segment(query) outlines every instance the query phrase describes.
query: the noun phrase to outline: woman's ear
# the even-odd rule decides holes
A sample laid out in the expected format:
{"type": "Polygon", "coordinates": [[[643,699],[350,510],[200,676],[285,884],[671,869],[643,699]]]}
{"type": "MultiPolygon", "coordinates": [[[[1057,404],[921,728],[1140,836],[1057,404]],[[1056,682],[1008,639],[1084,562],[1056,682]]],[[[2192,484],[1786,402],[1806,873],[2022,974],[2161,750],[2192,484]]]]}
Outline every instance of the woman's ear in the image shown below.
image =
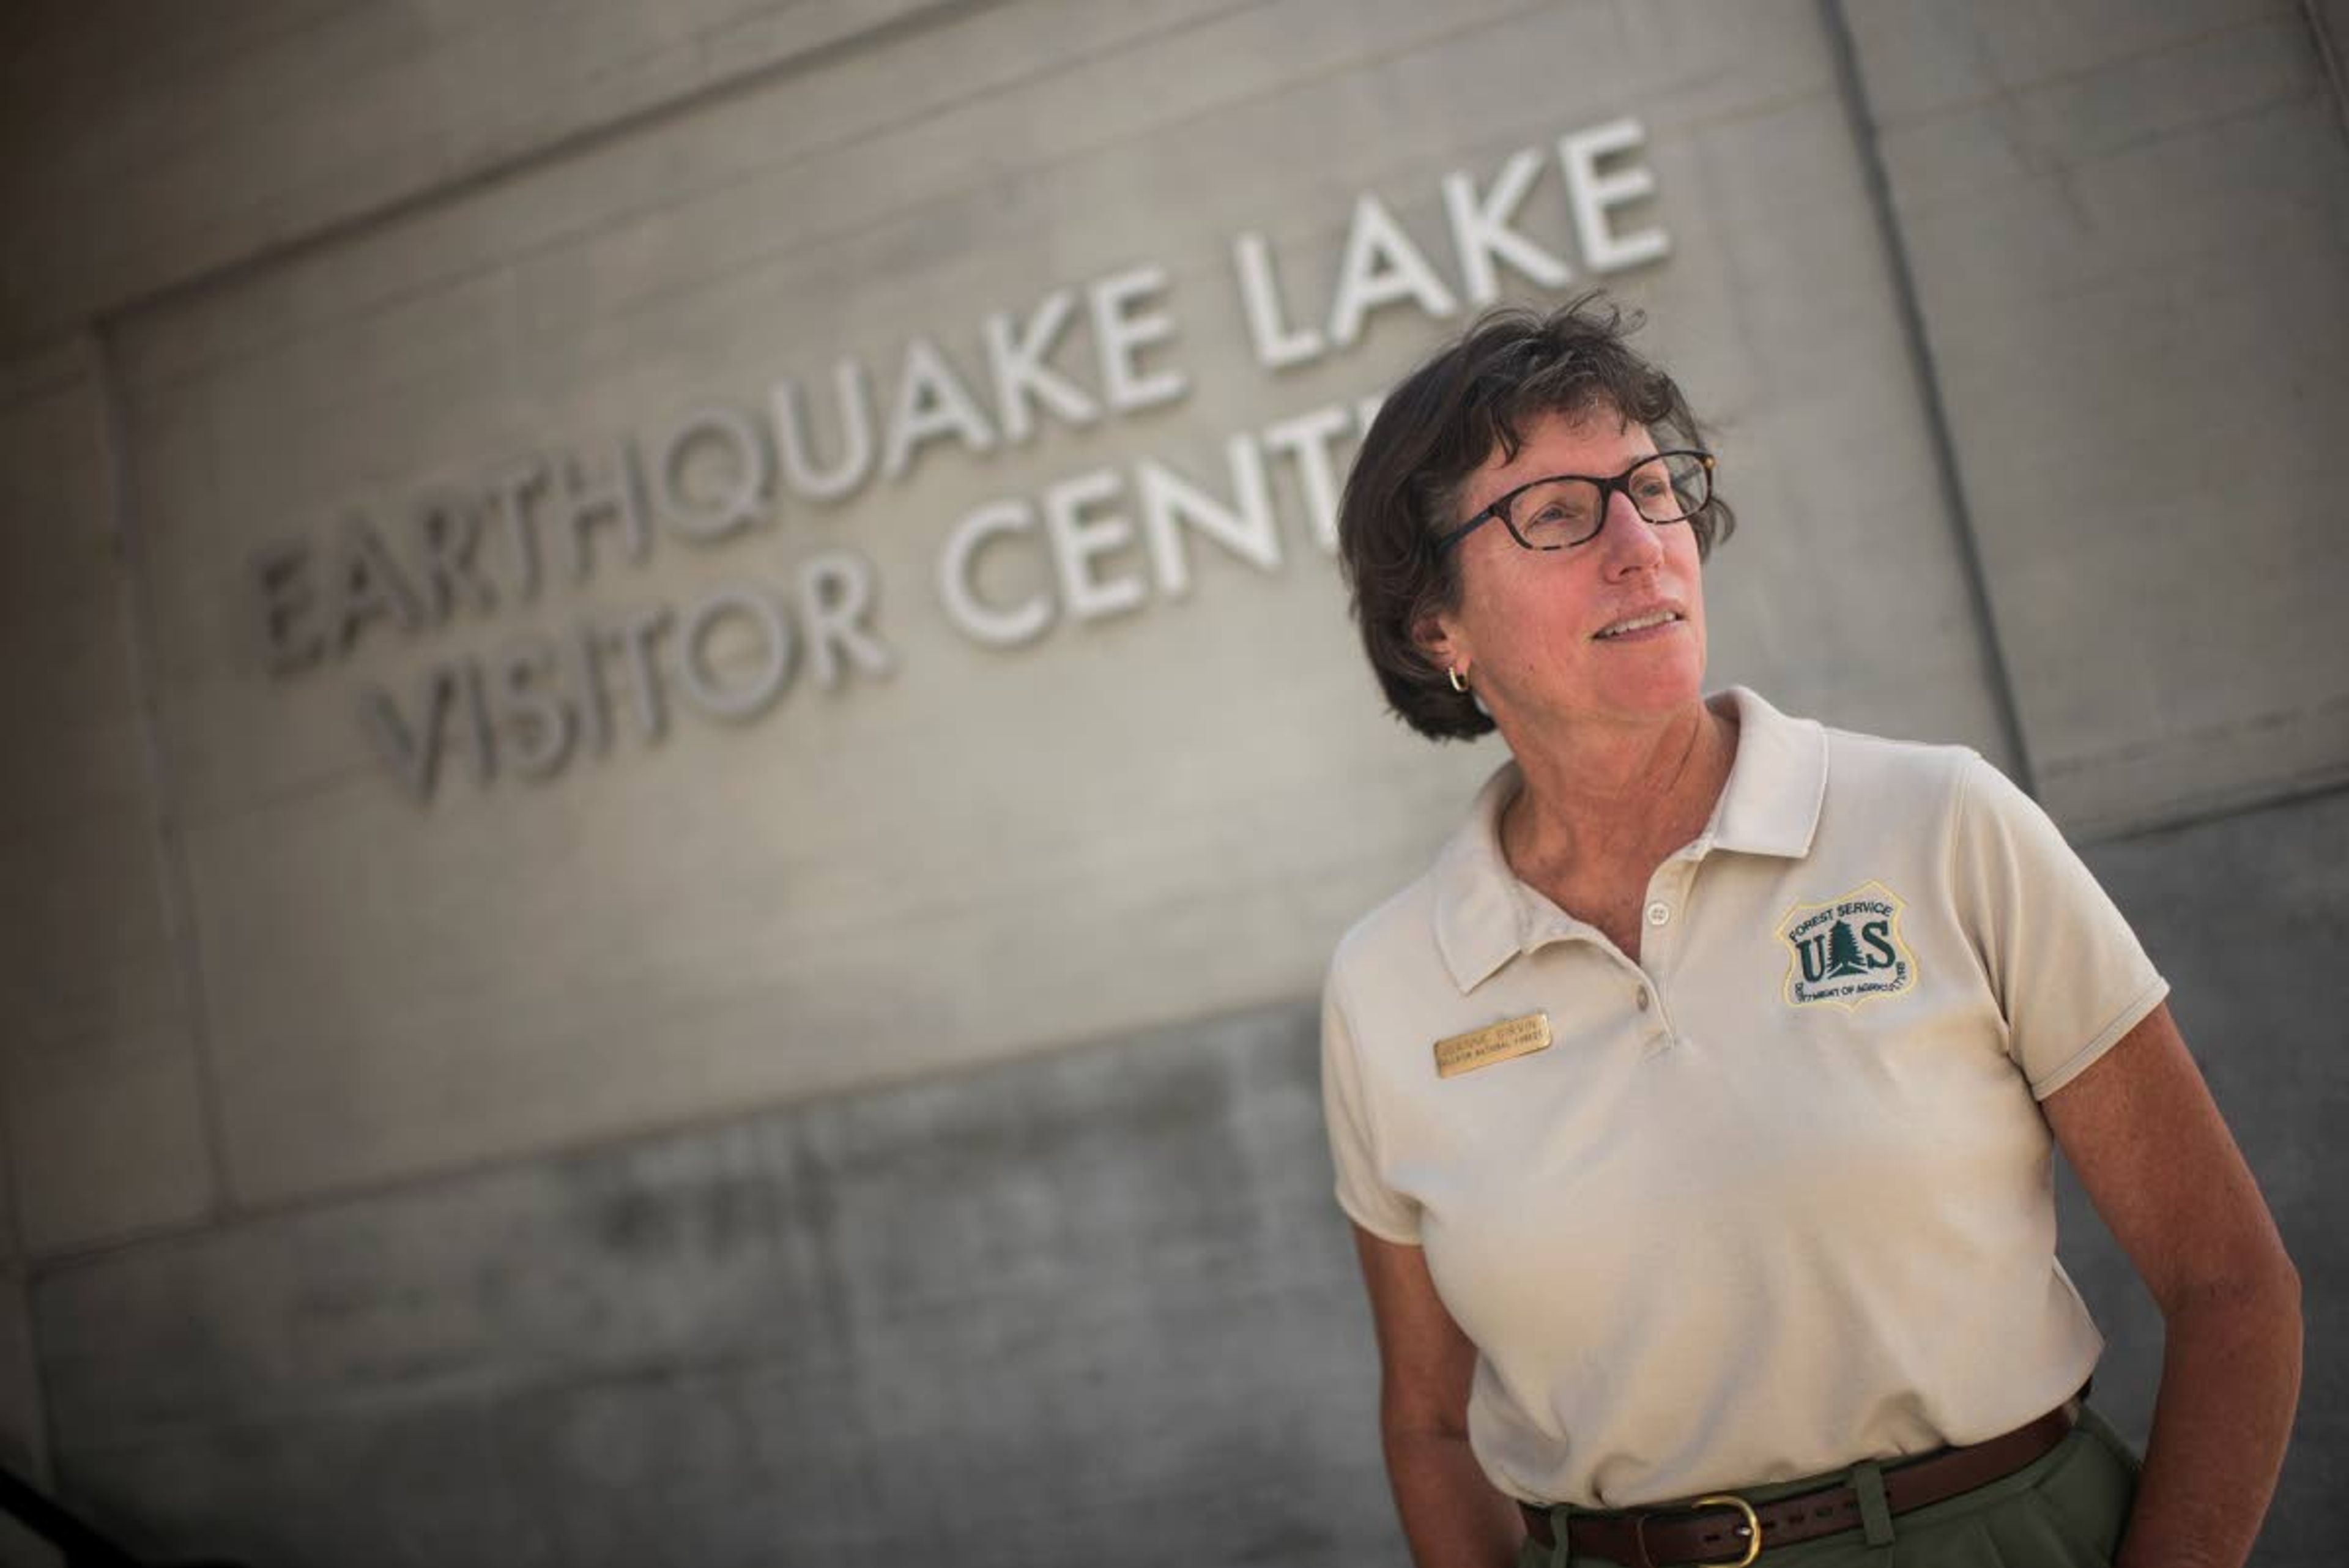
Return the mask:
{"type": "Polygon", "coordinates": [[[1460,637],[1440,612],[1430,612],[1415,618],[1412,626],[1413,642],[1438,670],[1466,670],[1471,662],[1460,637]]]}

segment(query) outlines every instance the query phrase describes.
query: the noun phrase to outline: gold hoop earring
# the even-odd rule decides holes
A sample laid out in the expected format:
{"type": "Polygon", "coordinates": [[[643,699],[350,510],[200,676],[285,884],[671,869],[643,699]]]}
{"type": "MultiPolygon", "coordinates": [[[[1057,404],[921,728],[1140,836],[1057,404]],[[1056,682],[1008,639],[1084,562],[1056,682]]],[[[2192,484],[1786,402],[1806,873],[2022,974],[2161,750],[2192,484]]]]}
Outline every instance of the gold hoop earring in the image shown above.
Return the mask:
{"type": "Polygon", "coordinates": [[[1447,674],[1451,686],[1455,692],[1465,694],[1470,691],[1459,668],[1455,665],[1448,668],[1447,674]]]}

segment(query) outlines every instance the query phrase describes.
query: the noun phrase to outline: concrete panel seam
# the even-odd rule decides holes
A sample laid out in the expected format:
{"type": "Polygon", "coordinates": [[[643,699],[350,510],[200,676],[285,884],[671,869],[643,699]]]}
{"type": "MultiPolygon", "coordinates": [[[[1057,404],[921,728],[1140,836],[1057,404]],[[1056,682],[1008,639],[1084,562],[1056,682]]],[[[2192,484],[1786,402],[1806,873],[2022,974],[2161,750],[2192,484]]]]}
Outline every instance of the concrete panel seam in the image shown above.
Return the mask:
{"type": "Polygon", "coordinates": [[[186,1033],[193,1062],[198,1115],[211,1189],[204,1211],[215,1217],[233,1204],[210,1036],[210,1014],[193,892],[175,782],[160,730],[153,591],[149,578],[147,553],[132,492],[133,470],[117,352],[107,329],[100,325],[91,331],[89,358],[101,409],[102,471],[107,490],[105,512],[116,545],[129,600],[125,619],[132,699],[154,800],[153,819],[158,885],[168,943],[176,958],[186,1033]]]}
{"type": "Polygon", "coordinates": [[[2038,95],[2069,91],[2120,68],[2195,53],[2231,36],[2285,26],[2271,18],[2252,18],[2221,24],[2189,33],[2166,36],[2155,42],[2100,54],[2095,59],[2013,82],[2002,81],[1974,93],[1951,98],[1899,122],[1898,129],[1905,132],[1957,117],[1973,114],[1987,107],[2024,102],[2038,95]]]}
{"type": "Polygon", "coordinates": [[[2336,116],[2345,140],[2349,140],[2349,70],[2344,70],[2341,41],[2333,37],[2319,0],[2301,0],[2301,12],[2321,67],[2332,89],[2336,116]]]}
{"type": "Polygon", "coordinates": [[[2349,780],[2327,779],[2301,787],[2287,786],[2247,798],[2236,798],[2200,809],[2190,809],[2097,833],[2067,834],[2077,848],[2128,844],[2271,811],[2303,805],[2349,794],[2349,780]]]}
{"type": "MultiPolygon", "coordinates": [[[[455,202],[504,178],[523,178],[574,152],[585,158],[597,149],[582,135],[558,148],[541,149],[529,161],[519,160],[494,171],[416,193],[412,198],[206,273],[109,312],[108,321],[131,323],[141,316],[171,308],[215,286],[229,284],[348,240],[363,238],[370,228],[389,227],[444,202],[455,202]]],[[[470,264],[460,271],[438,274],[426,284],[408,286],[372,300],[367,308],[345,314],[345,323],[364,323],[377,311],[403,306],[422,295],[497,273],[576,244],[584,234],[667,212],[666,204],[605,211],[582,225],[567,226],[498,254],[492,261],[470,264]]],[[[1134,47],[1260,8],[1265,0],[1236,0],[1199,16],[1123,37],[1091,54],[1056,57],[1014,80],[1020,86],[1037,77],[1085,67],[1097,58],[1128,52],[1134,47]]],[[[243,362],[290,339],[295,334],[283,331],[243,339],[233,349],[206,358],[200,372],[181,368],[153,385],[169,386],[193,374],[210,374],[223,366],[243,362]]],[[[781,250],[759,252],[734,264],[733,269],[706,275],[713,283],[806,247],[796,239],[781,250]]],[[[661,109],[682,117],[688,109],[724,99],[713,90],[689,103],[679,99],[661,109]]],[[[826,233],[826,242],[896,221],[894,213],[885,213],[846,230],[826,233]]],[[[739,176],[723,183],[697,185],[689,194],[698,200],[743,182],[749,176],[739,176]]],[[[935,106],[912,119],[891,123],[886,130],[892,134],[945,111],[935,106]]],[[[1006,0],[971,0],[956,16],[1001,6],[1006,0]]],[[[613,123],[616,131],[640,129],[653,119],[649,110],[641,120],[613,123]]],[[[770,77],[743,78],[739,85],[749,89],[764,85],[770,77]]],[[[1058,164],[1030,161],[1030,172],[1050,172],[1058,164]]],[[[881,36],[879,30],[859,36],[858,42],[871,42],[881,36]]],[[[1543,8],[1537,3],[1514,15],[1531,15],[1543,8]]],[[[792,62],[784,62],[767,68],[771,75],[792,62]]],[[[957,98],[945,107],[959,108],[968,100],[957,98]]],[[[1009,89],[999,83],[989,93],[1009,89]]],[[[940,17],[941,25],[957,17],[940,17]]]]}
{"type": "Polygon", "coordinates": [[[393,198],[371,208],[326,222],[315,229],[260,246],[242,255],[98,309],[100,323],[110,326],[169,308],[238,278],[264,272],[421,213],[593,151],[716,104],[828,67],[852,52],[895,43],[1002,5],[1008,0],[941,0],[941,4],[702,84],[687,92],[592,125],[393,198]]]}
{"type": "Polygon", "coordinates": [[[2015,782],[2028,794],[2037,794],[2014,687],[1992,606],[1987,576],[1958,463],[1956,444],[1925,326],[1913,268],[1892,198],[1889,173],[1882,157],[1878,126],[1843,0],[1820,0],[1823,28],[1873,216],[1881,238],[1902,337],[1922,407],[1938,485],[1950,515],[1969,605],[1974,617],[1992,685],[1992,703],[2015,782]]]}
{"type": "Polygon", "coordinates": [[[1288,1012],[1308,1019],[1319,1009],[1315,996],[1259,998],[1128,1031],[1094,1033],[1056,1042],[1012,1056],[963,1063],[807,1096],[773,1095],[740,1102],[725,1109],[665,1116],[454,1161],[317,1186],[272,1198],[239,1202],[209,1222],[171,1221],[28,1254],[20,1261],[30,1290],[34,1284],[142,1249],[205,1240],[360,1203],[419,1196],[475,1180],[567,1161],[605,1156],[683,1136],[748,1130],[778,1115],[849,1104],[892,1093],[984,1077],[1023,1064],[1075,1058],[1129,1042],[1288,1012]]]}

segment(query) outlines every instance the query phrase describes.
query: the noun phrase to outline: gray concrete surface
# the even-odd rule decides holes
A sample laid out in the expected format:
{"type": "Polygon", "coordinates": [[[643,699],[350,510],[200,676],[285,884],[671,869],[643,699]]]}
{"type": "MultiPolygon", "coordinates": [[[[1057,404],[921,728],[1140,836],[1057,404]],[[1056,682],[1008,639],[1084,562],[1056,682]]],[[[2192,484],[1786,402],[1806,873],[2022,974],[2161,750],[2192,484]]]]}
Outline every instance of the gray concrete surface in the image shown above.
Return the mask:
{"type": "Polygon", "coordinates": [[[36,1295],[59,1467],[67,1488],[140,1543],[284,1565],[877,1563],[942,1552],[972,1564],[1339,1563],[1393,1556],[1374,1438],[1368,1330],[1321,1145],[1310,1006],[1291,1006],[580,1156],[249,1222],[49,1271],[36,1295]]]}
{"type": "MultiPolygon", "coordinates": [[[[1459,289],[1441,188],[1448,172],[1486,182],[1520,149],[1537,158],[1520,225],[1581,267],[1557,140],[1635,110],[1646,124],[1658,194],[1636,217],[1671,234],[1670,258],[1611,278],[1656,311],[1655,345],[1702,390],[1750,528],[1723,559],[1713,611],[1716,670],[1855,723],[2002,744],[1881,250],[1816,11],[1799,0],[1715,10],[1380,5],[1300,27],[1314,13],[1189,1],[1181,6],[984,8],[894,39],[781,92],[730,96],[125,319],[109,338],[153,628],[157,737],[183,826],[226,1179],[237,1201],[272,1203],[935,1071],[1311,991],[1335,930],[1418,863],[1463,785],[1492,763],[1463,750],[1425,770],[1367,689],[1299,476],[1280,471],[1272,570],[1204,546],[1179,597],[1133,545],[1103,558],[1142,603],[1005,650],[976,646],[949,625],[930,587],[948,530],[974,507],[1106,471],[1131,514],[1136,462],[1216,475],[1226,438],[1372,392],[1446,327],[1407,303],[1376,314],[1353,346],[1275,375],[1255,364],[1232,278],[1232,236],[1262,230],[1298,312],[1326,319],[1357,195],[1374,194],[1459,289]],[[333,668],[273,680],[254,649],[244,563],[271,543],[316,536],[349,505],[395,516],[413,482],[460,479],[518,453],[650,430],[708,400],[757,407],[775,377],[826,377],[836,355],[860,356],[885,389],[909,333],[929,333],[969,370],[980,317],[1148,263],[1163,266],[1187,399],[973,456],[952,441],[828,511],[787,497],[746,540],[698,549],[659,531],[645,559],[490,620],[365,641],[333,668]],[[621,725],[608,754],[537,785],[451,786],[420,810],[375,761],[356,703],[519,636],[781,575],[828,546],[871,560],[895,671],[823,691],[803,681],[755,726],[678,720],[657,746],[621,725]],[[1837,615],[1788,618],[1826,561],[1870,588],[1837,615]],[[1599,90],[1561,106],[1549,63],[1571,45],[1599,90]]],[[[1003,548],[1006,595],[1045,575],[1032,541],[1003,548]]],[[[1105,396],[1072,337],[1062,364],[1105,396]]]]}
{"type": "Polygon", "coordinates": [[[2042,798],[2063,821],[2097,836],[2338,782],[2349,772],[2349,683],[2333,611],[2349,587],[2332,453],[2349,403],[2349,140],[2302,6],[2286,0],[2156,5],[2102,0],[2057,7],[1874,3],[1848,6],[1939,383],[2042,798]]]}
{"type": "MultiPolygon", "coordinates": [[[[2339,793],[2105,843],[2086,856],[2172,984],[2171,1010],[2262,1189],[2304,1282],[2305,1367],[2300,1414],[2274,1511],[2253,1563],[2298,1565],[2333,1562],[2349,1511],[2343,1483],[2349,1474],[2349,1312],[2339,1282],[2349,1275],[2349,1237],[2341,1220],[2349,1168],[2335,1130],[2349,1113],[2349,794],[2339,793]]],[[[2097,1396],[2140,1444],[2150,1424],[2162,1341],[2158,1311],[2068,1176],[2060,1189],[2064,1256],[2110,1343],[2097,1396]]]]}
{"type": "Polygon", "coordinates": [[[16,1211],[26,1249],[36,1255],[197,1218],[209,1204],[209,1168],[181,958],[185,930],[173,930],[147,705],[138,668],[133,589],[115,531],[100,383],[89,344],[71,343],[0,364],[0,655],[18,672],[0,691],[0,881],[11,893],[0,905],[0,1066],[16,1211]]]}
{"type": "Polygon", "coordinates": [[[968,6],[909,0],[698,0],[650,7],[625,0],[545,11],[524,6],[320,5],[258,0],[198,12],[113,0],[30,0],[13,7],[0,87],[8,144],[41,151],[0,161],[0,204],[46,216],[44,244],[9,247],[0,308],[0,351],[40,340],[209,272],[526,161],[555,144],[605,132],[684,100],[788,80],[861,37],[968,6]]]}
{"type": "MultiPolygon", "coordinates": [[[[16,1231],[13,1197],[5,1170],[0,1168],[0,1466],[34,1486],[49,1487],[46,1411],[41,1394],[38,1362],[26,1297],[27,1264],[16,1231]]],[[[0,1511],[0,1563],[17,1568],[61,1568],[60,1559],[46,1542],[5,1513],[0,1511]]],[[[6,1152],[5,1131],[0,1131],[0,1156],[6,1152]]],[[[0,1167],[14,1163],[1,1158],[0,1167]]]]}
{"type": "MultiPolygon", "coordinates": [[[[47,1461],[46,1421],[37,1379],[36,1354],[25,1295],[26,1275],[20,1263],[0,1265],[0,1465],[29,1484],[45,1489],[54,1484],[47,1461]]],[[[62,1560],[47,1541],[5,1513],[0,1511],[0,1563],[14,1568],[62,1568],[62,1560]]]]}

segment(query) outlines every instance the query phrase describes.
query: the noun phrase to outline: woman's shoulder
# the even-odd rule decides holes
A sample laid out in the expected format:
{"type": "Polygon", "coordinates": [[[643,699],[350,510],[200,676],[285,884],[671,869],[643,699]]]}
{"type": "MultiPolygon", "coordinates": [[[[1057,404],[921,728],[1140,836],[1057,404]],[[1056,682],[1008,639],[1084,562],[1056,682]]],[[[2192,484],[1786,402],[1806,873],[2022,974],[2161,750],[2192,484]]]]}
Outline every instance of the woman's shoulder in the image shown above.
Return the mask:
{"type": "Polygon", "coordinates": [[[1514,762],[1503,762],[1478,790],[1458,825],[1420,874],[1354,921],[1338,940],[1330,969],[1332,982],[1373,972],[1382,980],[1414,983],[1430,969],[1450,971],[1463,946],[1477,946],[1496,923],[1515,927],[1514,885],[1498,847],[1495,824],[1499,811],[1522,781],[1514,762]]]}
{"type": "Polygon", "coordinates": [[[1961,743],[1889,736],[1783,712],[1750,689],[1736,686],[1727,695],[1736,707],[1742,732],[1730,785],[1732,798],[1726,809],[1733,819],[1798,815],[1797,803],[1807,802],[1812,815],[1848,827],[1903,823],[1914,827],[1939,815],[1954,812],[1977,774],[1996,773],[1974,748],[1961,743]]]}
{"type": "Polygon", "coordinates": [[[1964,844],[1990,836],[2050,832],[2041,807],[1998,765],[1970,744],[1908,740],[1826,727],[1828,757],[1822,819],[1838,831],[1869,837],[1885,833],[1927,833],[1953,854],[1964,844]]]}
{"type": "Polygon", "coordinates": [[[1334,982],[1352,974],[1387,971],[1399,962],[1432,950],[1434,935],[1437,867],[1432,867],[1355,919],[1337,940],[1330,964],[1330,977],[1334,982]]]}
{"type": "Polygon", "coordinates": [[[1718,707],[1726,702],[1733,711],[1744,737],[1740,743],[1757,742],[1772,776],[1791,783],[1807,774],[1823,750],[1830,777],[1840,773],[1847,783],[1863,778],[1874,783],[1950,784],[1972,770],[1992,768],[1978,750],[1962,742],[1892,736],[1843,726],[1817,717],[1781,711],[1761,693],[1741,684],[1710,699],[1718,707]]]}
{"type": "Polygon", "coordinates": [[[1999,772],[1976,748],[1962,742],[1900,738],[1822,724],[1828,750],[1830,787],[1837,784],[1866,791],[1890,789],[1919,790],[1949,800],[1979,774],[1999,772]]]}

